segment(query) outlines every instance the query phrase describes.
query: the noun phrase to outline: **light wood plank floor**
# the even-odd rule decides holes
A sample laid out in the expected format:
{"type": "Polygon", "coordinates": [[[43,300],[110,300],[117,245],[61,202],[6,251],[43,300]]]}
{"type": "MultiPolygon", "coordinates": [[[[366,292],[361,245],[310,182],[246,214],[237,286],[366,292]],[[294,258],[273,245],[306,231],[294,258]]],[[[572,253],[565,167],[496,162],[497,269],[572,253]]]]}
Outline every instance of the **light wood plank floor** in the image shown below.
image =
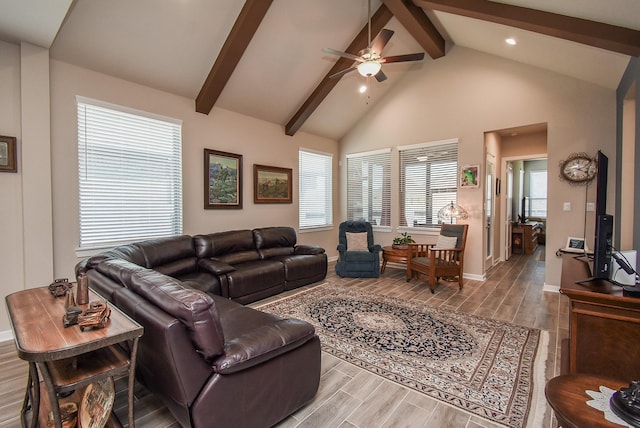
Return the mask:
{"type": "MultiPolygon", "coordinates": [[[[568,336],[568,303],[567,298],[556,293],[543,292],[544,274],[544,261],[538,260],[545,247],[540,247],[533,256],[514,255],[508,262],[498,264],[488,272],[486,281],[466,280],[463,291],[458,291],[457,284],[439,283],[435,294],[431,294],[426,283],[419,281],[406,282],[404,270],[390,266],[379,279],[353,279],[337,277],[334,272],[334,263],[330,264],[327,282],[355,287],[377,293],[408,299],[417,299],[433,305],[547,330],[550,334],[550,343],[556,345],[548,360],[546,374],[548,379],[558,374],[560,365],[559,350],[560,341],[568,336]]],[[[278,425],[283,428],[294,427],[438,427],[493,428],[495,425],[372,374],[324,352],[322,358],[322,377],[318,393],[313,401],[278,425]]],[[[0,346],[0,427],[20,427],[19,414],[27,376],[27,364],[18,359],[13,342],[3,342],[0,346]]],[[[179,427],[166,408],[142,386],[136,385],[136,427],[179,427]]],[[[116,400],[116,413],[122,422],[126,422],[126,382],[121,379],[116,382],[118,393],[116,400]]],[[[548,405],[543,427],[557,427],[548,405]]]]}

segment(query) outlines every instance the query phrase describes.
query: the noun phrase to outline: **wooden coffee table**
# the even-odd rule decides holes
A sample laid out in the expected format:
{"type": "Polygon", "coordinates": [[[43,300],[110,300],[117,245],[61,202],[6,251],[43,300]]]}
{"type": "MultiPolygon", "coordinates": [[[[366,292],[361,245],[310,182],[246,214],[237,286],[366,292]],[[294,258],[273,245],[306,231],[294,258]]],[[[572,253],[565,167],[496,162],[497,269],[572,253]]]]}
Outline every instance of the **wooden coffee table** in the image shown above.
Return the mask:
{"type": "Polygon", "coordinates": [[[392,246],[384,246],[382,254],[383,256],[383,261],[381,269],[381,274],[384,273],[388,261],[392,262],[401,263],[406,263],[409,250],[409,247],[395,248],[392,246]]]}
{"type": "Polygon", "coordinates": [[[563,427],[587,427],[620,428],[620,426],[605,420],[603,412],[585,404],[592,399],[585,391],[587,390],[598,391],[601,385],[615,390],[629,386],[629,382],[614,380],[587,374],[573,374],[557,376],[548,381],[545,388],[545,395],[548,403],[554,411],[559,424],[563,427]]]}
{"type": "MultiPolygon", "coordinates": [[[[134,428],[133,402],[135,362],[139,338],[143,335],[143,327],[109,303],[111,314],[104,328],[83,331],[76,325],[65,328],[62,323],[65,312],[65,298],[52,296],[47,286],[16,292],[5,297],[19,357],[29,363],[28,384],[21,412],[23,427],[26,423],[26,412],[33,408],[31,426],[35,428],[40,420],[42,426],[50,407],[53,412],[56,427],[61,427],[58,395],[82,390],[90,384],[120,374],[128,374],[128,405],[129,427],[134,428]],[[49,400],[41,400],[41,387],[44,396],[48,396],[49,400]],[[39,371],[42,375],[43,383],[39,379],[39,371]],[[126,342],[128,346],[117,346],[126,342]]],[[[90,301],[105,300],[90,290],[90,301]]],[[[84,310],[88,305],[80,305],[84,310]]]]}

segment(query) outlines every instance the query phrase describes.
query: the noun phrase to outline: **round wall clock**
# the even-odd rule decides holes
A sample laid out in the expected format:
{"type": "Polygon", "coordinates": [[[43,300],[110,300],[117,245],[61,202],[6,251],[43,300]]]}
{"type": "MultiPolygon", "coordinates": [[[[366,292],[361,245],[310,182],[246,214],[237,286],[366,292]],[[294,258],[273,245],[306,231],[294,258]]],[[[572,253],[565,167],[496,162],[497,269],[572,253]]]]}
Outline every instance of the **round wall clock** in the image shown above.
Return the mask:
{"type": "Polygon", "coordinates": [[[588,182],[594,178],[597,172],[597,161],[585,153],[573,153],[565,160],[560,162],[560,172],[561,178],[573,183],[584,183],[588,182]]]}

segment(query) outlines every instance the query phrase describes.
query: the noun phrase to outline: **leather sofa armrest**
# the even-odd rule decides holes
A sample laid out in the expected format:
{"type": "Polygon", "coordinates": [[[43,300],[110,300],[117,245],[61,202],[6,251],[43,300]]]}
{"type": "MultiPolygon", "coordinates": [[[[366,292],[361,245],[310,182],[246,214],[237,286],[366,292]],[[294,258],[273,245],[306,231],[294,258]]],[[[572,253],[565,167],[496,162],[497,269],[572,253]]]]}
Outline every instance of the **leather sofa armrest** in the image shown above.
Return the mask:
{"type": "Polygon", "coordinates": [[[302,320],[290,318],[259,326],[246,333],[234,338],[227,338],[224,354],[213,361],[214,370],[222,374],[229,374],[241,371],[262,363],[285,353],[302,345],[315,336],[315,330],[312,325],[302,320]]]}
{"type": "Polygon", "coordinates": [[[312,255],[321,254],[325,253],[325,249],[321,247],[317,246],[303,245],[299,245],[294,247],[294,254],[299,255],[312,255]]]}
{"type": "Polygon", "coordinates": [[[237,270],[233,266],[227,263],[218,260],[212,259],[200,259],[198,262],[198,266],[204,269],[209,272],[213,273],[217,275],[220,275],[237,270]]]}

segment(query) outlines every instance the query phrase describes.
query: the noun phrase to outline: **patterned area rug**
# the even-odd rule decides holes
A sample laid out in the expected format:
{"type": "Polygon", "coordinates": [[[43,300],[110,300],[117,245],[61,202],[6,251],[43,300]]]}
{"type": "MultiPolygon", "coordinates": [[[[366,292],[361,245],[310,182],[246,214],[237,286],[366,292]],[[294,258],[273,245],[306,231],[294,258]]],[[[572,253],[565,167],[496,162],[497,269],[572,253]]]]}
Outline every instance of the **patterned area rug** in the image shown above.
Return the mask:
{"type": "Polygon", "coordinates": [[[544,386],[544,366],[547,355],[548,335],[542,331],[453,311],[434,308],[423,303],[392,298],[334,285],[324,284],[258,308],[284,317],[293,317],[305,320],[314,325],[322,343],[323,350],[374,373],[483,418],[507,427],[540,426],[540,418],[544,410],[544,398],[541,394],[544,386]]]}

